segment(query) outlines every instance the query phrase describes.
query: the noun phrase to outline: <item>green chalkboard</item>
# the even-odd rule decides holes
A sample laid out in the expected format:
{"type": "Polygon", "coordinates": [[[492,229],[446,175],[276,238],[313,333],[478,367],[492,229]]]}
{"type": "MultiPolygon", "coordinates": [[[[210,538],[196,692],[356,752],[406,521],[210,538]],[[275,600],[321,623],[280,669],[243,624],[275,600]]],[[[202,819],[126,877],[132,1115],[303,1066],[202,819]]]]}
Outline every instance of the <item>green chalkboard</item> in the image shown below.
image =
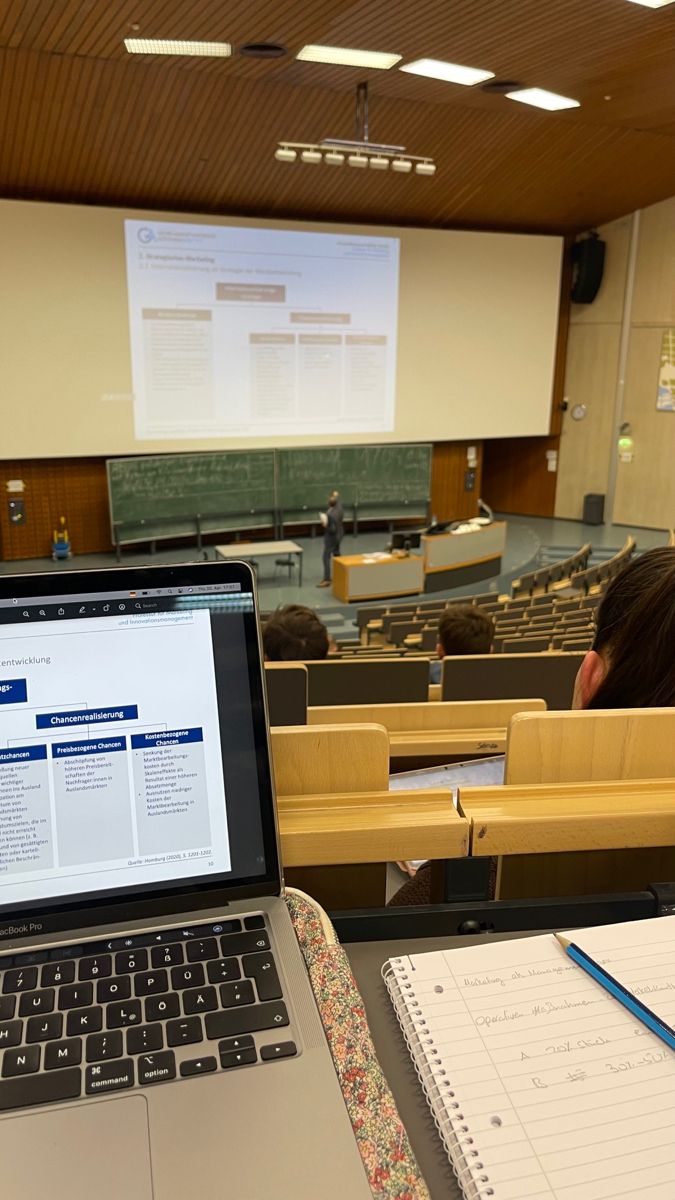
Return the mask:
{"type": "Polygon", "coordinates": [[[125,542],[195,533],[199,513],[202,532],[267,526],[274,524],[275,500],[275,475],[274,450],[264,451],[181,454],[112,459],[107,462],[111,520],[114,541],[125,542]]]}
{"type": "Polygon", "coordinates": [[[290,449],[277,451],[278,505],[286,520],[292,513],[294,518],[306,509],[310,513],[324,507],[329,490],[334,487],[339,490],[345,509],[357,504],[360,512],[380,510],[394,516],[407,512],[411,515],[425,517],[430,488],[432,446],[428,444],[393,444],[385,445],[290,449]]]}

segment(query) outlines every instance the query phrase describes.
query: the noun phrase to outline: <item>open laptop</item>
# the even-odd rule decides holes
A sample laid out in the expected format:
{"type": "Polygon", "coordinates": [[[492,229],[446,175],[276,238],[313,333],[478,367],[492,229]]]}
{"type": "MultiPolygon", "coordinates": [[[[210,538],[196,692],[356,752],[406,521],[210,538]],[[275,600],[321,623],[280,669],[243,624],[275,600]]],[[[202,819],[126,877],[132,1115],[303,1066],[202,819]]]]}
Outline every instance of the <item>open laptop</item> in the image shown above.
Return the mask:
{"type": "Polygon", "coordinates": [[[254,584],[249,566],[235,562],[0,577],[0,1158],[3,1194],[13,1200],[183,1200],[190,1196],[235,1200],[367,1199],[370,1192],[283,894],[254,584]]]}

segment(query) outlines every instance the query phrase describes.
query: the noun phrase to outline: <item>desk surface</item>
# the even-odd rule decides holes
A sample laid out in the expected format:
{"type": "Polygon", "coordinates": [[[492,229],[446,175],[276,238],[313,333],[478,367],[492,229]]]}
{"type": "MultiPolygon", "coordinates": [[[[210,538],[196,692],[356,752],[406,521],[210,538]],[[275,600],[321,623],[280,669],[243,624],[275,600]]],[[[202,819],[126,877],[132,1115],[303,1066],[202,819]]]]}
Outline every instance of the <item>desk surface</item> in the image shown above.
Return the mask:
{"type": "Polygon", "coordinates": [[[303,547],[290,540],[281,540],[277,541],[241,542],[215,546],[216,556],[225,559],[246,559],[260,555],[272,555],[278,553],[290,553],[303,555],[303,547]]]}
{"type": "Polygon", "coordinates": [[[380,1063],[390,1086],[421,1170],[429,1189],[431,1200],[462,1200],[462,1195],[446,1154],[409,1054],[385,985],[380,974],[383,963],[391,957],[480,944],[505,938],[527,936],[523,934],[503,935],[493,934],[484,936],[407,939],[345,944],[345,949],[364,1002],[372,1036],[380,1063]]]}
{"type": "Polygon", "coordinates": [[[411,560],[422,563],[422,556],[409,554],[390,554],[382,552],[375,552],[371,554],[339,555],[339,561],[347,567],[367,566],[371,567],[410,563],[411,560]]]}

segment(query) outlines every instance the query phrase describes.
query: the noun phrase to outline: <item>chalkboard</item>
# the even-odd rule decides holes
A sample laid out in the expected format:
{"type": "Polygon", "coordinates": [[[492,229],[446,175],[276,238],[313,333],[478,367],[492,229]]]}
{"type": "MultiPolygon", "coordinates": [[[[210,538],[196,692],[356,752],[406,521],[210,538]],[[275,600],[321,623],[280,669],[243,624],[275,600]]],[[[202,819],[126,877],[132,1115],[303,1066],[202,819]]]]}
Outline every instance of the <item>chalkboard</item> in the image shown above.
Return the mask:
{"type": "Polygon", "coordinates": [[[347,514],[357,504],[360,517],[379,514],[391,518],[407,516],[425,519],[430,488],[431,444],[382,445],[139,456],[107,460],[107,469],[113,542],[118,545],[209,532],[223,532],[274,526],[279,512],[287,523],[316,521],[318,512],[325,508],[329,490],[338,488],[347,514]]]}
{"type": "Polygon", "coordinates": [[[385,445],[290,449],[277,451],[278,505],[285,520],[296,518],[305,510],[312,513],[325,507],[328,492],[334,487],[339,491],[345,509],[357,504],[361,514],[376,510],[386,511],[388,515],[399,515],[410,509],[410,515],[425,517],[430,488],[432,446],[428,444],[393,444],[385,445]]]}
{"type": "Polygon", "coordinates": [[[113,540],[119,543],[197,533],[196,518],[199,513],[202,532],[273,525],[275,517],[275,477],[274,450],[246,452],[223,452],[150,456],[107,460],[107,467],[113,540]]]}

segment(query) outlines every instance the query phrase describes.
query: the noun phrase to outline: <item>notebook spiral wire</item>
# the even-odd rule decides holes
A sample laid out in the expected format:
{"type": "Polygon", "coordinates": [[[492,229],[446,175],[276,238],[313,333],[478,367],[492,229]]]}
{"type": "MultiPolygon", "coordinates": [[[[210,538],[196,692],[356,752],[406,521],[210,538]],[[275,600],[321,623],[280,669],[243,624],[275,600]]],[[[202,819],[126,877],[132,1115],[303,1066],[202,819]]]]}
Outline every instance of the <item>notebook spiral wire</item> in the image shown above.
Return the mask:
{"type": "Polygon", "coordinates": [[[426,1022],[419,1007],[413,984],[402,960],[393,959],[382,968],[382,976],[390,996],[407,1046],[430,1107],[434,1121],[444,1145],[454,1173],[467,1200],[486,1200],[495,1194],[461,1110],[461,1105],[443,1069],[426,1022]]]}

